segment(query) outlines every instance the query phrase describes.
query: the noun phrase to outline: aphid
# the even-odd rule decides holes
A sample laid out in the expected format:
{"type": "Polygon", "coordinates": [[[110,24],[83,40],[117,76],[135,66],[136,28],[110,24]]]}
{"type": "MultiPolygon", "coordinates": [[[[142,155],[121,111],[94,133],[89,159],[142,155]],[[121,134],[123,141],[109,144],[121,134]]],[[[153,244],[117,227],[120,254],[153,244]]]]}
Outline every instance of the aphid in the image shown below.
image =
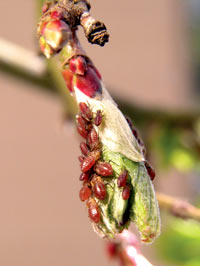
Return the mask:
{"type": "Polygon", "coordinates": [[[145,166],[151,180],[153,181],[154,180],[156,175],[154,170],[146,160],[145,162],[145,166]]]}
{"type": "Polygon", "coordinates": [[[84,138],[86,139],[88,135],[88,133],[85,128],[84,128],[79,125],[77,125],[77,130],[80,135],[84,138]]]}
{"type": "Polygon", "coordinates": [[[107,163],[108,162],[104,162],[98,161],[100,162],[96,162],[98,163],[96,164],[94,169],[96,173],[102,176],[109,176],[113,174],[113,170],[111,164],[107,163]]]}
{"type": "Polygon", "coordinates": [[[79,156],[78,159],[81,163],[84,161],[85,157],[83,156],[79,156]]]}
{"type": "Polygon", "coordinates": [[[130,118],[126,117],[126,120],[131,130],[133,129],[133,124],[130,118]]]}
{"type": "Polygon", "coordinates": [[[100,144],[99,142],[98,135],[95,129],[93,127],[92,129],[88,135],[87,139],[87,143],[89,146],[91,150],[98,149],[100,144]]]}
{"type": "Polygon", "coordinates": [[[79,179],[81,180],[79,181],[86,181],[87,182],[89,180],[90,176],[90,172],[88,171],[89,172],[85,172],[81,174],[79,179]]]}
{"type": "Polygon", "coordinates": [[[102,150],[98,149],[96,150],[95,150],[89,153],[89,156],[93,156],[95,159],[95,161],[99,160],[101,156],[101,151],[102,150]]]}
{"type": "Polygon", "coordinates": [[[77,124],[81,126],[82,128],[86,129],[87,125],[87,122],[82,116],[78,115],[76,117],[77,124]]]}
{"type": "Polygon", "coordinates": [[[80,148],[83,155],[87,156],[89,152],[89,149],[86,143],[83,142],[80,144],[80,148]]]}
{"type": "Polygon", "coordinates": [[[130,196],[130,187],[127,185],[126,185],[123,190],[122,195],[122,196],[124,200],[128,200],[130,196]]]}
{"type": "Polygon", "coordinates": [[[93,178],[92,181],[92,187],[94,194],[98,199],[103,200],[106,198],[106,188],[104,183],[102,179],[100,179],[102,178],[97,176],[93,178]]]}
{"type": "Polygon", "coordinates": [[[90,199],[92,200],[89,200],[87,204],[88,208],[88,213],[91,220],[96,223],[99,223],[100,221],[101,216],[99,208],[97,204],[94,200],[95,199],[90,199]]]}
{"type": "Polygon", "coordinates": [[[127,181],[128,173],[125,169],[120,175],[118,178],[117,183],[119,188],[120,187],[125,187],[127,181]]]}
{"type": "Polygon", "coordinates": [[[94,157],[93,156],[89,156],[85,158],[81,164],[81,170],[82,172],[86,172],[92,168],[92,167],[95,163],[96,162],[94,157]]]}
{"type": "Polygon", "coordinates": [[[96,116],[94,122],[95,125],[98,126],[102,123],[102,114],[101,110],[98,110],[96,114],[96,116]]]}
{"type": "Polygon", "coordinates": [[[85,119],[90,120],[92,119],[92,113],[89,108],[87,104],[83,102],[80,102],[79,105],[80,110],[82,113],[85,119]]]}
{"type": "Polygon", "coordinates": [[[92,193],[90,188],[87,186],[83,186],[80,191],[79,194],[79,196],[82,202],[83,201],[88,200],[91,195],[91,193],[92,193]]]}

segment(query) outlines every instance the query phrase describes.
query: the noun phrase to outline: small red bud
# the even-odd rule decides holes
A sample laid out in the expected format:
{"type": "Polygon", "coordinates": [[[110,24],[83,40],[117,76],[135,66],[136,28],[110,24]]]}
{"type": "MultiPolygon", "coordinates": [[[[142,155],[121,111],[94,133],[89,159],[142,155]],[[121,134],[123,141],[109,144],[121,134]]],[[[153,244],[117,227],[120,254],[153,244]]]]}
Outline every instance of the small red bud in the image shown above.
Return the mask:
{"type": "Polygon", "coordinates": [[[81,164],[81,170],[82,172],[86,172],[92,168],[92,167],[95,163],[95,158],[92,156],[88,156],[88,158],[87,156],[81,164]]]}
{"type": "Polygon", "coordinates": [[[117,183],[119,188],[120,187],[125,187],[127,181],[128,173],[125,169],[120,175],[118,178],[117,183]]]}
{"type": "Polygon", "coordinates": [[[97,162],[97,164],[96,164],[94,169],[96,173],[102,176],[109,176],[113,174],[113,170],[111,164],[110,164],[106,162],[99,162],[101,161],[97,162]]]}
{"type": "Polygon", "coordinates": [[[90,188],[87,186],[83,186],[80,191],[79,194],[79,196],[82,202],[83,201],[88,200],[91,195],[91,193],[92,193],[90,188]]]}
{"type": "Polygon", "coordinates": [[[122,193],[122,196],[124,200],[128,200],[130,196],[130,187],[129,186],[125,186],[122,193]]]}

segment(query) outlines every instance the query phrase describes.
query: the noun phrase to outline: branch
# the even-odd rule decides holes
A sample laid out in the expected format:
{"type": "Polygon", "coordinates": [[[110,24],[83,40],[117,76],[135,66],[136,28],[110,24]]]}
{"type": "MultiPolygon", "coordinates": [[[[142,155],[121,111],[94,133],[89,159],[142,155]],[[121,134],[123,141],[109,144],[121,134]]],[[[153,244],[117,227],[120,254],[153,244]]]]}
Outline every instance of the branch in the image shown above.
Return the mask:
{"type": "Polygon", "coordinates": [[[156,194],[159,204],[160,208],[169,212],[173,215],[180,218],[187,219],[192,219],[197,221],[200,222],[200,209],[195,207],[189,203],[185,201],[178,198],[166,195],[162,193],[157,192],[156,194]]]}

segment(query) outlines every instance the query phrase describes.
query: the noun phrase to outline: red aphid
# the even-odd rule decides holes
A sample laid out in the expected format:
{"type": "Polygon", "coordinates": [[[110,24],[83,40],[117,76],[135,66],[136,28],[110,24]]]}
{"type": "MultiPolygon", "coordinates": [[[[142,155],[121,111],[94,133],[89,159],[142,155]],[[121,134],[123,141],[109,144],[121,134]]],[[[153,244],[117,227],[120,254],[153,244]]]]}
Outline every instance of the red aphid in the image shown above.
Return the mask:
{"type": "Polygon", "coordinates": [[[101,216],[99,208],[97,204],[94,200],[89,200],[88,204],[87,202],[88,208],[88,213],[91,220],[96,223],[99,223],[100,221],[101,216]]]}
{"type": "Polygon", "coordinates": [[[119,188],[120,187],[125,187],[127,181],[128,175],[128,173],[125,169],[120,175],[118,178],[117,183],[119,188]]]}
{"type": "Polygon", "coordinates": [[[127,122],[131,130],[133,129],[133,124],[131,120],[129,119],[131,118],[126,117],[127,122]]]}
{"type": "Polygon", "coordinates": [[[89,149],[86,143],[83,142],[80,144],[80,148],[83,155],[87,156],[89,152],[89,149]]]}
{"type": "Polygon", "coordinates": [[[89,146],[91,150],[98,149],[100,144],[99,141],[98,135],[95,129],[93,127],[92,129],[89,133],[87,139],[87,143],[89,146]]]}
{"type": "Polygon", "coordinates": [[[151,180],[153,181],[154,180],[156,175],[154,170],[146,160],[145,165],[145,166],[151,180]]]}
{"type": "Polygon", "coordinates": [[[80,102],[79,104],[79,108],[82,113],[87,120],[91,120],[92,118],[92,114],[87,104],[83,102],[80,102]]]}
{"type": "Polygon", "coordinates": [[[87,156],[81,164],[81,170],[82,172],[86,172],[92,168],[95,163],[96,162],[94,157],[92,156],[88,156],[88,158],[87,156]]]}
{"type": "Polygon", "coordinates": [[[84,161],[85,157],[83,156],[79,156],[78,159],[81,163],[84,161]]]}
{"type": "Polygon", "coordinates": [[[94,123],[97,127],[98,125],[99,127],[102,122],[102,114],[101,110],[98,110],[96,114],[95,121],[94,119],[94,123]]]}
{"type": "Polygon", "coordinates": [[[80,135],[84,138],[86,139],[88,135],[88,133],[86,129],[79,125],[77,125],[77,130],[80,135]]]}
{"type": "Polygon", "coordinates": [[[87,127],[87,122],[82,116],[78,115],[76,117],[77,124],[83,128],[86,129],[87,127]]]}
{"type": "Polygon", "coordinates": [[[92,193],[90,188],[87,186],[83,186],[80,191],[79,194],[79,196],[82,202],[83,201],[88,200],[91,195],[91,193],[92,193]]]}
{"type": "Polygon", "coordinates": [[[109,176],[113,174],[113,170],[111,164],[110,164],[106,162],[99,162],[101,161],[97,162],[97,164],[96,164],[94,169],[96,173],[102,176],[109,176]]]}
{"type": "Polygon", "coordinates": [[[128,200],[130,196],[130,188],[128,185],[124,187],[122,194],[122,196],[124,200],[128,200]]]}
{"type": "Polygon", "coordinates": [[[103,182],[104,181],[100,182],[98,181],[94,183],[93,190],[94,194],[98,199],[103,200],[106,198],[106,188],[103,182]]]}
{"type": "Polygon", "coordinates": [[[101,156],[101,151],[102,150],[98,149],[96,150],[95,150],[89,153],[89,156],[93,156],[95,159],[95,161],[99,160],[101,156]]]}
{"type": "Polygon", "coordinates": [[[90,176],[90,172],[85,172],[81,174],[79,179],[81,180],[79,181],[86,181],[87,182],[89,180],[90,176]]]}

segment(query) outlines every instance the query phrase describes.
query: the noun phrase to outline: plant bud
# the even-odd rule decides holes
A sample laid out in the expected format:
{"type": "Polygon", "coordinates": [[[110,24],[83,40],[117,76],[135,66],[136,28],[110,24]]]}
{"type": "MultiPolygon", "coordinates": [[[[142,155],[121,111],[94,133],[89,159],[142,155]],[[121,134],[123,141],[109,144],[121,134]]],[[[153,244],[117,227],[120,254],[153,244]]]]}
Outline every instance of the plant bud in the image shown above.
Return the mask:
{"type": "Polygon", "coordinates": [[[53,20],[48,22],[43,32],[43,35],[47,43],[56,51],[62,48],[68,39],[69,40],[71,37],[71,31],[69,27],[64,21],[60,20],[53,20]]]}

